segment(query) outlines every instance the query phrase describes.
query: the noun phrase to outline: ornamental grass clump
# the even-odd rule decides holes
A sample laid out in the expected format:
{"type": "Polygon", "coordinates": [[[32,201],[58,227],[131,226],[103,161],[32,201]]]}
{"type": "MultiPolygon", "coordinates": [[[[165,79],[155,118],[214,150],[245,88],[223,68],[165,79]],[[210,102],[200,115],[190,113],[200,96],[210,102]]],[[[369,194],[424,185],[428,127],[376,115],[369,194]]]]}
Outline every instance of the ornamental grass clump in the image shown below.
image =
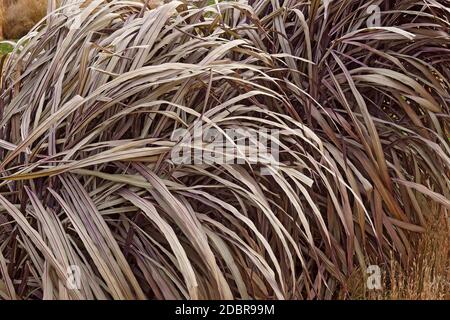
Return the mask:
{"type": "Polygon", "coordinates": [[[83,6],[66,0],[17,43],[4,62],[1,73],[0,126],[0,296],[5,299],[307,299],[335,298],[355,269],[366,270],[366,260],[384,262],[394,259],[405,265],[415,253],[415,242],[434,216],[428,208],[447,211],[450,206],[449,84],[450,76],[450,13],[446,1],[278,0],[232,1],[171,1],[152,9],[137,1],[94,0],[83,6]],[[237,140],[228,133],[239,130],[247,133],[250,140],[264,131],[263,138],[231,155],[217,141],[237,146],[237,140]],[[175,139],[177,131],[193,137],[197,128],[214,131],[214,139],[190,145],[183,139],[175,139]],[[278,155],[270,161],[256,161],[252,157],[264,139],[278,155]],[[177,157],[180,151],[190,151],[181,161],[177,157]]]}

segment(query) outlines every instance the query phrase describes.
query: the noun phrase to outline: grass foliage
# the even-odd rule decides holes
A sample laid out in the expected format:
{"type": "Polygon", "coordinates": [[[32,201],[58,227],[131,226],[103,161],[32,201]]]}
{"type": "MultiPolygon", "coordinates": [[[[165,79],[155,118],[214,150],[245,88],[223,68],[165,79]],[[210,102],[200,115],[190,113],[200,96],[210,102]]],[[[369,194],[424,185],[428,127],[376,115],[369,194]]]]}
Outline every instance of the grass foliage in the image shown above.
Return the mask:
{"type": "Polygon", "coordinates": [[[405,265],[416,253],[415,238],[426,230],[433,217],[430,207],[446,212],[450,206],[450,146],[449,142],[450,90],[450,11],[446,0],[389,1],[361,0],[324,1],[272,0],[234,1],[172,1],[151,10],[139,2],[94,0],[82,8],[81,16],[65,11],[68,0],[19,41],[2,66],[1,77],[0,132],[0,296],[5,299],[159,299],[251,298],[288,299],[333,298],[356,269],[366,270],[366,257],[380,262],[393,258],[405,265]],[[261,164],[174,164],[170,156],[177,143],[170,138],[176,128],[192,130],[200,121],[213,128],[280,129],[280,137],[271,141],[280,147],[279,169],[267,165],[268,175],[261,175],[261,164]],[[82,278],[80,290],[67,288],[67,267],[78,265],[82,278]],[[381,6],[380,27],[368,27],[370,5],[381,6]]]}
{"type": "Polygon", "coordinates": [[[4,38],[9,39],[17,39],[27,34],[28,31],[46,15],[48,0],[0,0],[0,39],[4,38]]]}

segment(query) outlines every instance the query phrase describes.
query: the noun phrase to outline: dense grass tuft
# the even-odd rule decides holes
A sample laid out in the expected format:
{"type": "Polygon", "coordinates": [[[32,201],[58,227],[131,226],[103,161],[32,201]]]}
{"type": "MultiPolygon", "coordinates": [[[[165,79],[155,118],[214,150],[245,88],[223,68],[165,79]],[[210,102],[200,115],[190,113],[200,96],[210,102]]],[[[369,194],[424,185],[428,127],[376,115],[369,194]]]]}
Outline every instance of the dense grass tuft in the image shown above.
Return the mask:
{"type": "MultiPolygon", "coordinates": [[[[172,1],[151,10],[138,2],[93,0],[78,15],[64,5],[20,40],[5,62],[1,73],[0,132],[0,297],[7,299],[92,299],[267,298],[272,299],[335,298],[356,270],[366,270],[366,261],[387,262],[392,258],[405,266],[416,253],[416,237],[427,229],[434,216],[429,208],[448,214],[450,191],[449,103],[450,99],[450,13],[445,1],[282,0],[224,1],[209,5],[207,1],[172,1]],[[267,138],[280,149],[279,162],[270,165],[247,162],[240,164],[176,164],[170,156],[179,143],[170,138],[178,127],[193,131],[201,121],[205,128],[260,130],[279,129],[279,136],[267,138]],[[67,269],[76,265],[82,274],[79,291],[67,287],[67,269]],[[374,17],[367,8],[378,4],[381,11],[378,27],[372,24],[374,17]]],[[[197,150],[207,150],[209,145],[196,145],[197,150]]]]}

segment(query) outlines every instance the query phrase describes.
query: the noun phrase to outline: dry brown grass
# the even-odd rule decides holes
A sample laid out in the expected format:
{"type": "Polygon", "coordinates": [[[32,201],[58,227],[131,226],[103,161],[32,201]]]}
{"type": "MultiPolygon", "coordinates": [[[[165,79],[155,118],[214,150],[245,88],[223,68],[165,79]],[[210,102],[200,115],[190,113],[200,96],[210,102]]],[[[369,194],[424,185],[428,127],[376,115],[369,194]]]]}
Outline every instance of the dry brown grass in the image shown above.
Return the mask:
{"type": "Polygon", "coordinates": [[[417,239],[417,253],[406,266],[402,266],[397,259],[392,258],[390,262],[382,267],[385,271],[382,277],[383,281],[383,288],[380,290],[367,290],[366,285],[366,274],[361,278],[361,269],[356,270],[351,278],[350,276],[347,284],[348,292],[341,292],[341,298],[358,299],[397,300],[450,300],[450,232],[448,216],[448,211],[443,208],[440,212],[435,208],[429,211],[434,212],[431,216],[429,225],[425,233],[417,239]]]}
{"type": "MultiPolygon", "coordinates": [[[[20,38],[29,32],[33,26],[39,22],[45,15],[47,11],[48,0],[0,0],[0,39],[4,38],[7,39],[16,39],[20,38]]],[[[154,8],[162,2],[159,0],[150,0],[149,3],[150,8],[154,8]]],[[[84,2],[90,2],[90,0],[84,2]]],[[[57,1],[59,4],[60,0],[57,1]]]]}
{"type": "Polygon", "coordinates": [[[38,22],[45,16],[47,8],[47,0],[2,0],[2,8],[3,13],[0,14],[0,18],[3,17],[1,21],[4,39],[16,39],[23,36],[38,22]]]}

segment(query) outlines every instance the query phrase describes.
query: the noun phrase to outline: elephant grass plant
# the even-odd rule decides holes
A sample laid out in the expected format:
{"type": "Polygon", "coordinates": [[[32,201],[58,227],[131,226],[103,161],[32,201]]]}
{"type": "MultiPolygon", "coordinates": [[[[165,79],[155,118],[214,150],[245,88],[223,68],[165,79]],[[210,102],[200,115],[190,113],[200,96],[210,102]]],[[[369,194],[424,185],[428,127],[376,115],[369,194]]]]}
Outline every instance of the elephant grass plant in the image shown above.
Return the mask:
{"type": "MultiPolygon", "coordinates": [[[[69,10],[71,0],[65,1],[21,39],[4,61],[1,73],[0,122],[0,298],[10,299],[336,299],[355,270],[365,270],[369,260],[384,264],[391,259],[404,266],[416,255],[417,241],[436,217],[430,208],[448,215],[450,192],[449,104],[450,100],[450,11],[446,0],[352,0],[330,1],[313,0],[193,1],[170,1],[152,10],[138,1],[94,0],[77,10],[69,10]],[[171,137],[178,128],[191,132],[200,123],[225,135],[226,129],[277,130],[278,137],[267,137],[280,151],[278,163],[175,163],[171,152],[180,144],[171,137]],[[77,289],[69,285],[68,273],[75,265],[81,277],[77,289]],[[367,22],[374,19],[372,8],[379,9],[379,26],[367,22]]],[[[197,150],[206,151],[209,145],[199,144],[197,150]]]]}

